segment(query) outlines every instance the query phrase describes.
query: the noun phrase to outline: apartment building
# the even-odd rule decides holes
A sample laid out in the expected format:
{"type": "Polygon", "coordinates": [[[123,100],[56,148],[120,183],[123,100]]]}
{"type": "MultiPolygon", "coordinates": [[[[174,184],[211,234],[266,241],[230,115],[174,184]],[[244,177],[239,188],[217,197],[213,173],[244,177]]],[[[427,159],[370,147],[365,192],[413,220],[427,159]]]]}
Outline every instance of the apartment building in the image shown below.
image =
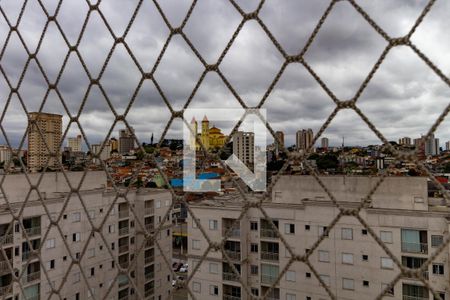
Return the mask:
{"type": "Polygon", "coordinates": [[[61,161],[61,153],[60,149],[61,145],[62,129],[62,115],[39,112],[30,112],[29,117],[30,121],[36,121],[35,125],[30,125],[28,129],[28,161],[27,159],[28,168],[32,171],[38,171],[46,166],[55,169],[59,168],[61,161]]]}
{"type": "MultiPolygon", "coordinates": [[[[260,296],[267,295],[269,299],[303,300],[330,299],[328,295],[308,266],[298,261],[291,264],[274,289],[269,290],[291,258],[291,254],[274,229],[258,208],[250,208],[249,213],[234,226],[234,222],[241,214],[243,204],[240,199],[228,196],[192,203],[190,207],[212,241],[219,242],[228,230],[231,234],[225,244],[226,253],[253,295],[260,296]]],[[[449,229],[450,212],[448,206],[442,206],[442,200],[427,198],[427,179],[422,177],[388,177],[379,187],[369,208],[362,210],[360,214],[383,242],[405,267],[416,269],[442,244],[449,229]]],[[[312,253],[309,259],[321,278],[338,299],[375,299],[400,272],[396,264],[374,240],[365,227],[354,217],[344,216],[329,230],[328,234],[312,253]]],[[[271,201],[263,204],[263,208],[272,219],[284,239],[298,256],[309,251],[339,212],[312,176],[282,176],[274,188],[271,201]]],[[[193,276],[190,287],[197,299],[220,299],[231,300],[252,299],[220,251],[210,251],[193,276]]],[[[344,208],[356,208],[360,202],[375,185],[378,177],[354,177],[330,176],[321,178],[344,208]]],[[[436,256],[424,275],[436,291],[440,293],[442,299],[449,299],[449,251],[448,246],[441,254],[436,256]]],[[[422,300],[434,298],[420,281],[408,276],[402,276],[392,289],[385,294],[384,299],[422,300]]],[[[191,273],[195,269],[208,245],[206,240],[190,216],[188,222],[188,259],[191,273]]]]}
{"type": "Polygon", "coordinates": [[[241,161],[246,165],[249,166],[254,164],[254,152],[255,138],[253,132],[248,132],[238,131],[233,134],[233,152],[238,158],[241,161]]]}
{"type": "MultiPolygon", "coordinates": [[[[165,218],[166,212],[171,206],[171,194],[165,190],[153,189],[130,190],[127,196],[128,202],[122,197],[117,198],[114,190],[106,187],[105,172],[88,172],[79,195],[67,193],[71,190],[61,173],[46,173],[39,186],[43,199],[43,204],[36,194],[32,193],[23,211],[22,217],[17,221],[13,220],[3,198],[0,207],[0,242],[5,254],[0,253],[0,298],[5,299],[65,299],[69,300],[90,299],[166,299],[170,297],[171,287],[170,269],[165,263],[154,240],[145,240],[144,230],[152,235],[161,222],[162,229],[156,236],[156,240],[170,259],[172,238],[170,214],[165,218]],[[23,289],[13,280],[13,276],[19,276],[23,289]],[[102,235],[98,232],[92,233],[92,226],[99,229],[102,235]],[[51,294],[62,287],[59,294],[51,294]],[[57,221],[58,227],[51,224],[57,221]]],[[[7,198],[11,203],[11,209],[16,215],[21,208],[28,192],[27,183],[23,174],[5,176],[4,186],[7,198]]],[[[68,172],[70,183],[76,185],[82,176],[82,172],[68,172]]],[[[37,182],[39,174],[30,174],[33,185],[37,182]]]]}

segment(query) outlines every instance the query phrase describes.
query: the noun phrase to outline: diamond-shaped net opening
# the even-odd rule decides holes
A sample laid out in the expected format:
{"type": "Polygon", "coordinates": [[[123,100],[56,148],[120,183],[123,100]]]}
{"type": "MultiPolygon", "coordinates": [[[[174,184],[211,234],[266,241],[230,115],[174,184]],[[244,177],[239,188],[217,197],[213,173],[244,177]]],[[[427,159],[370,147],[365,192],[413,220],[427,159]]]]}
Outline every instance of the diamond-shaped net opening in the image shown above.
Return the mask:
{"type": "MultiPolygon", "coordinates": [[[[449,286],[435,286],[429,279],[429,272],[447,274],[443,266],[432,263],[443,256],[450,241],[448,233],[430,249],[418,245],[421,257],[419,266],[394,251],[388,234],[380,235],[380,228],[371,228],[368,211],[379,188],[390,174],[385,171],[356,205],[345,205],[340,195],[335,195],[317,167],[309,159],[315,144],[346,109],[383,145],[383,150],[394,158],[388,166],[395,166],[397,159],[415,165],[415,172],[428,178],[445,204],[449,199],[448,192],[421,156],[425,141],[432,137],[446,117],[450,108],[445,99],[440,101],[442,110],[415,149],[405,149],[391,143],[364,111],[374,104],[365,103],[364,94],[375,80],[374,86],[384,85],[375,81],[378,71],[382,72],[386,60],[395,65],[401,56],[389,55],[399,48],[406,49],[447,89],[450,79],[413,41],[436,1],[430,0],[410,22],[408,30],[399,36],[390,35],[378,21],[380,12],[353,0],[343,1],[333,0],[305,10],[286,27],[281,26],[283,15],[274,19],[267,16],[275,4],[278,14],[292,10],[291,4],[260,1],[198,1],[188,2],[136,0],[118,4],[114,1],[25,0],[21,1],[3,0],[0,4],[1,21],[0,58],[2,112],[0,122],[2,146],[1,213],[0,298],[5,299],[128,299],[156,299],[155,291],[163,290],[162,298],[172,298],[171,285],[183,288],[192,299],[197,299],[201,288],[194,279],[203,272],[217,274],[224,299],[256,298],[280,299],[280,280],[295,281],[295,272],[313,280],[325,296],[334,299],[347,296],[336,292],[340,281],[331,282],[320,263],[339,260],[321,248],[333,242],[330,236],[342,235],[349,240],[355,233],[345,226],[359,227],[373,250],[381,257],[381,266],[389,270],[377,299],[391,294],[401,278],[407,277],[439,299],[449,286]],[[160,153],[181,151],[182,146],[166,138],[191,121],[183,117],[184,110],[193,107],[218,105],[222,101],[229,107],[268,108],[268,119],[259,116],[286,159],[269,181],[267,191],[251,197],[222,161],[230,150],[223,146],[210,153],[203,139],[196,137],[202,172],[211,161],[221,166],[240,199],[240,206],[230,215],[222,235],[211,236],[207,227],[216,226],[189,204],[199,195],[173,187],[167,164],[175,164],[160,153]],[[317,236],[308,237],[303,250],[293,247],[294,240],[284,234],[268,203],[274,187],[282,175],[292,168],[292,164],[301,166],[301,174],[309,174],[335,209],[317,236]],[[271,125],[272,114],[279,115],[278,101],[296,100],[290,105],[301,114],[311,96],[320,98],[315,104],[320,113],[312,120],[306,119],[301,126],[316,128],[310,144],[302,153],[285,147],[271,125]],[[248,278],[249,272],[258,274],[258,269],[247,268],[235,238],[239,230],[249,224],[249,212],[260,217],[261,234],[270,240],[248,246],[251,252],[260,252],[262,260],[277,261],[280,254],[288,257],[285,264],[261,263],[261,290],[256,294],[248,278]],[[353,21],[359,24],[357,34],[377,37],[379,41],[369,52],[350,56],[344,52],[353,46],[343,43],[338,49],[320,52],[319,48],[331,37],[329,32],[342,16],[349,17],[339,30],[345,34],[353,21]],[[199,239],[185,250],[194,258],[187,277],[183,279],[172,264],[172,245],[176,246],[178,255],[183,255],[183,238],[193,226],[199,231],[199,239]],[[301,97],[278,93],[277,87],[284,86],[295,91],[284,78],[297,80],[307,90],[301,97]],[[325,62],[336,51],[333,72],[346,67],[348,73],[335,80],[325,62]],[[136,144],[139,148],[128,158],[138,162],[131,165],[124,159],[112,163],[109,156],[134,150],[136,144]],[[219,92],[204,87],[211,80],[229,97],[216,101],[207,98],[219,92]],[[295,26],[305,28],[294,47],[283,33],[296,34],[295,26]],[[225,24],[209,13],[215,10],[227,10],[231,17],[225,24]],[[181,224],[171,217],[182,211],[187,212],[189,223],[181,224]],[[352,80],[351,90],[339,89],[344,80],[352,80]],[[100,190],[94,183],[103,177],[105,185],[100,190]],[[352,63],[368,56],[364,67],[352,63]],[[150,143],[145,143],[149,137],[138,132],[153,131],[150,143]],[[145,180],[151,171],[154,180],[150,186],[145,180]],[[216,259],[215,265],[205,263],[207,257],[216,259]],[[140,109],[152,107],[150,115],[140,109]],[[119,130],[120,144],[113,134],[119,130]],[[69,140],[69,149],[65,149],[64,140],[69,140]]],[[[429,299],[417,287],[405,300],[429,299]]],[[[341,274],[342,284],[351,291],[355,283],[341,274]]],[[[223,144],[227,145],[243,119],[233,127],[223,144]]],[[[360,258],[343,254],[342,258],[348,265],[360,258]]],[[[416,245],[401,245],[416,253],[416,245]]],[[[214,285],[209,295],[217,294],[214,285]]],[[[440,58],[432,50],[433,60],[440,58]]]]}

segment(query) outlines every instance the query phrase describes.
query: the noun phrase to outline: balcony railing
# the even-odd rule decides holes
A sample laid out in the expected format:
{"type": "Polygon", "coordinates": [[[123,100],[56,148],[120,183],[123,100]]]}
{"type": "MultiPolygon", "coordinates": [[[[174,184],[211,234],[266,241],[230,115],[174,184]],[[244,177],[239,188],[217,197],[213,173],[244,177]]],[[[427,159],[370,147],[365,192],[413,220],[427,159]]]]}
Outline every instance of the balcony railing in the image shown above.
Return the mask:
{"type": "Polygon", "coordinates": [[[154,213],[154,208],[152,207],[146,207],[144,211],[145,215],[155,214],[154,213]]]}
{"type": "MultiPolygon", "coordinates": [[[[8,261],[6,260],[2,261],[0,261],[0,271],[10,271],[10,269],[8,265],[8,261]]],[[[12,266],[13,265],[13,261],[11,260],[9,260],[9,264],[12,266]]]]}
{"type": "Polygon", "coordinates": [[[266,284],[273,284],[275,281],[276,283],[277,277],[266,275],[261,275],[261,283],[266,284]]]}
{"type": "Polygon", "coordinates": [[[402,252],[414,253],[418,253],[427,254],[428,252],[428,244],[426,243],[416,243],[406,242],[402,242],[402,247],[401,245],[402,252]]]}
{"type": "Polygon", "coordinates": [[[155,246],[154,245],[154,240],[149,240],[151,239],[147,240],[145,246],[146,248],[151,247],[155,246]]]}
{"type": "Polygon", "coordinates": [[[240,260],[241,258],[241,252],[229,250],[225,250],[225,252],[229,257],[230,259],[235,260],[240,260]]]}
{"type": "Polygon", "coordinates": [[[23,277],[22,278],[22,282],[23,284],[30,283],[32,282],[40,279],[40,272],[35,272],[33,273],[27,274],[23,277]]]}
{"type": "Polygon", "coordinates": [[[239,280],[239,276],[232,272],[223,272],[223,280],[232,281],[234,281],[238,282],[239,280]]]}
{"type": "Polygon", "coordinates": [[[240,297],[230,295],[223,295],[223,300],[239,300],[242,298],[240,297]]]}
{"type": "Polygon", "coordinates": [[[119,261],[119,265],[123,268],[128,268],[129,264],[129,261],[119,261]]]}
{"type": "Polygon", "coordinates": [[[119,210],[119,217],[120,219],[124,218],[128,218],[129,216],[129,210],[127,209],[125,210],[119,210]]]}
{"type": "Polygon", "coordinates": [[[146,231],[149,231],[150,232],[154,230],[154,225],[152,224],[146,224],[145,227],[146,231]]]}
{"type": "Polygon", "coordinates": [[[41,233],[41,227],[32,227],[30,228],[26,228],[24,232],[23,236],[25,236],[25,231],[26,233],[29,237],[34,236],[40,235],[41,233]]]}
{"type": "Polygon", "coordinates": [[[271,252],[261,251],[261,259],[266,260],[274,261],[278,261],[279,259],[279,253],[271,252]]]}
{"type": "Polygon", "coordinates": [[[129,227],[122,227],[124,228],[119,228],[119,236],[126,235],[129,233],[129,227]]]}
{"type": "Polygon", "coordinates": [[[121,245],[123,246],[119,246],[119,253],[121,253],[128,252],[129,250],[129,245],[121,245]]]}
{"type": "Polygon", "coordinates": [[[8,285],[0,287],[0,296],[5,296],[3,295],[11,294],[13,291],[12,287],[10,286],[12,285],[8,285]]]}
{"type": "Polygon", "coordinates": [[[261,228],[261,233],[260,231],[261,237],[272,238],[278,238],[278,234],[276,230],[272,229],[265,228],[261,228]]]}
{"type": "Polygon", "coordinates": [[[154,272],[149,272],[145,274],[145,277],[146,281],[151,280],[154,278],[154,272]]]}
{"type": "Polygon", "coordinates": [[[427,300],[430,298],[426,297],[414,296],[403,295],[403,300],[427,300]]]}
{"type": "Polygon", "coordinates": [[[33,259],[38,257],[31,251],[25,251],[23,252],[22,253],[22,261],[28,260],[31,257],[33,259]]]}
{"type": "Polygon", "coordinates": [[[154,262],[154,256],[148,256],[150,257],[145,257],[144,261],[145,259],[145,264],[149,264],[153,262],[154,262]]]}
{"type": "Polygon", "coordinates": [[[128,277],[126,277],[123,279],[118,280],[118,284],[119,288],[123,287],[127,285],[128,285],[129,282],[128,277]]]}
{"type": "Polygon", "coordinates": [[[7,244],[12,244],[13,242],[13,235],[11,234],[7,235],[5,235],[1,237],[0,238],[0,244],[6,245],[7,244]]]}

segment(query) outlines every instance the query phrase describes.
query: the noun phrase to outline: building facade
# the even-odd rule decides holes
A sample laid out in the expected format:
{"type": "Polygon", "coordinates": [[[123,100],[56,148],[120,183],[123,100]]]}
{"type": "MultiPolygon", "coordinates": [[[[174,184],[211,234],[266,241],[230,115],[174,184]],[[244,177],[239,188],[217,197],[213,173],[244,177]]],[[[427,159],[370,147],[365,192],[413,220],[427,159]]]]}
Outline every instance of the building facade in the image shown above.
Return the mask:
{"type": "Polygon", "coordinates": [[[248,132],[238,131],[233,134],[233,154],[237,156],[239,160],[243,162],[245,165],[249,166],[254,164],[255,144],[254,146],[255,141],[254,132],[248,132]]]}
{"type": "MultiPolygon", "coordinates": [[[[3,248],[6,254],[0,254],[0,298],[5,299],[50,299],[52,290],[58,290],[63,283],[58,299],[65,299],[145,299],[168,299],[171,292],[170,272],[153,240],[144,238],[144,233],[153,234],[156,227],[163,223],[161,233],[156,235],[156,239],[166,255],[170,258],[172,237],[170,228],[171,222],[170,218],[164,218],[171,205],[171,194],[165,190],[151,189],[131,190],[127,195],[128,202],[123,198],[116,199],[116,192],[105,187],[106,179],[103,172],[88,172],[79,198],[74,194],[68,196],[69,187],[60,173],[46,173],[40,186],[41,194],[45,199],[48,215],[35,193],[31,196],[25,207],[21,221],[14,221],[3,203],[0,215],[0,234],[3,248]],[[24,296],[17,282],[13,282],[11,269],[17,270],[22,284],[24,296]],[[92,226],[101,226],[102,238],[97,231],[92,233],[92,226]],[[61,233],[51,223],[51,219],[58,222],[61,233]],[[120,269],[125,270],[129,277],[122,273],[118,273],[120,269]],[[70,268],[73,260],[80,262],[70,268]],[[86,209],[81,205],[80,200],[84,201],[86,209]],[[136,213],[133,215],[130,205],[136,213]],[[130,281],[130,277],[134,282],[134,287],[130,281]],[[33,250],[37,250],[39,258],[33,250]]],[[[4,186],[9,191],[8,198],[14,211],[20,209],[25,191],[16,187],[28,184],[24,176],[20,174],[7,176],[4,186]]],[[[69,179],[72,183],[80,181],[82,172],[67,172],[69,179]]],[[[38,180],[35,175],[31,180],[38,180]]]]}
{"type": "Polygon", "coordinates": [[[68,141],[67,146],[72,150],[70,151],[77,152],[82,152],[82,137],[81,135],[77,135],[77,137],[69,137],[67,143],[68,141]]]}
{"type": "Polygon", "coordinates": [[[33,172],[42,169],[47,165],[49,168],[58,169],[61,163],[61,153],[60,149],[61,145],[62,127],[62,115],[46,113],[32,112],[28,114],[30,121],[35,121],[35,124],[31,124],[28,128],[28,156],[27,163],[29,170],[33,172]]]}
{"type": "Polygon", "coordinates": [[[402,145],[407,146],[411,146],[411,138],[409,137],[404,137],[399,139],[399,144],[402,145]]]}
{"type": "Polygon", "coordinates": [[[325,137],[324,136],[321,140],[321,147],[324,149],[328,149],[329,145],[329,139],[325,137]]]}
{"type": "Polygon", "coordinates": [[[118,140],[119,152],[121,154],[127,154],[133,150],[135,149],[135,140],[133,136],[134,133],[133,128],[131,131],[127,129],[123,129],[119,131],[119,142],[118,140]]]}
{"type": "MultiPolygon", "coordinates": [[[[338,299],[374,299],[386,289],[385,299],[421,300],[434,298],[419,280],[407,275],[401,277],[391,289],[389,285],[401,271],[388,254],[378,245],[365,227],[354,217],[344,216],[328,231],[328,227],[339,211],[316,181],[311,176],[282,176],[274,188],[271,202],[262,205],[295,255],[309,253],[316,241],[326,232],[325,237],[309,256],[309,260],[321,279],[338,299]]],[[[192,270],[200,264],[190,283],[190,287],[197,299],[211,299],[216,296],[228,300],[251,299],[241,281],[249,287],[249,291],[256,296],[266,296],[270,299],[296,300],[329,299],[329,295],[309,267],[302,262],[294,262],[273,289],[269,290],[293,255],[281,240],[276,231],[257,208],[250,208],[247,214],[235,225],[235,221],[242,212],[243,204],[241,200],[228,198],[191,203],[191,209],[213,242],[220,242],[226,232],[231,233],[224,246],[226,252],[240,277],[233,270],[221,251],[210,251],[201,264],[200,260],[208,244],[192,218],[188,217],[188,260],[192,270]]],[[[449,207],[439,205],[440,201],[427,197],[427,179],[422,177],[387,177],[374,195],[370,206],[360,212],[360,216],[367,222],[379,238],[404,266],[412,269],[417,268],[441,246],[449,229],[449,207]]],[[[330,176],[321,178],[344,208],[356,208],[376,182],[377,178],[330,176]]],[[[432,263],[423,275],[444,300],[449,298],[449,250],[447,246],[442,253],[433,258],[432,263]]]]}
{"type": "Polygon", "coordinates": [[[314,136],[312,129],[308,128],[310,129],[304,129],[297,131],[296,136],[296,147],[298,151],[305,151],[312,143],[314,136]]]}

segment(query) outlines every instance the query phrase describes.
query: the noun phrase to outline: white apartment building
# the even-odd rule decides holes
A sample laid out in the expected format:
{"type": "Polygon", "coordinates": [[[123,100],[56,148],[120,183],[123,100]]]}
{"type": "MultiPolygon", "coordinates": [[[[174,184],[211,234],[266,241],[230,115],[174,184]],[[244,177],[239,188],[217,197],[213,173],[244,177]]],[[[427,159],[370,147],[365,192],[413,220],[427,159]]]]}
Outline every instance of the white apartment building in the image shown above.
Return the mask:
{"type": "MultiPolygon", "coordinates": [[[[128,202],[122,197],[116,200],[116,191],[105,187],[106,180],[104,172],[88,172],[79,195],[68,195],[69,187],[61,173],[46,173],[39,187],[49,214],[44,209],[36,194],[32,193],[19,221],[13,220],[3,198],[0,207],[0,240],[7,257],[0,253],[0,299],[65,299],[69,300],[90,299],[166,299],[170,297],[171,289],[170,269],[166,265],[154,241],[145,241],[143,227],[150,233],[163,221],[162,230],[156,237],[166,256],[171,257],[171,247],[172,239],[170,213],[168,219],[164,217],[171,204],[171,195],[167,190],[151,189],[130,190],[127,196],[128,202]],[[97,232],[92,235],[91,225],[88,219],[88,214],[92,220],[93,225],[100,228],[105,240],[97,232]],[[18,283],[12,281],[13,275],[11,267],[19,277],[24,289],[22,293],[18,283]],[[52,287],[57,291],[62,284],[61,293],[52,295],[52,287]],[[21,221],[30,241],[28,245],[24,231],[19,223],[21,221]],[[59,216],[58,227],[51,225],[51,219],[55,222],[59,216]],[[40,258],[32,251],[31,247],[39,252],[40,258]],[[133,279],[134,287],[125,273],[133,279]],[[133,207],[136,215],[130,210],[129,204],[133,207]],[[84,202],[86,210],[82,206],[80,200],[84,202]],[[82,269],[87,278],[82,277],[82,269]],[[12,231],[7,229],[12,225],[12,231]],[[70,268],[72,261],[76,262],[70,268]]],[[[6,176],[3,186],[14,213],[18,213],[29,190],[23,174],[6,176]]],[[[74,186],[79,182],[82,172],[68,172],[69,179],[74,186]]],[[[32,184],[36,183],[40,174],[30,174],[32,184]]]]}
{"type": "MultiPolygon", "coordinates": [[[[427,197],[427,179],[422,177],[388,177],[379,187],[369,208],[362,210],[360,215],[402,264],[411,268],[418,268],[442,243],[449,231],[450,214],[448,206],[441,206],[441,201],[427,197]]],[[[375,299],[400,272],[396,264],[374,240],[365,227],[354,217],[344,216],[332,227],[327,236],[312,253],[309,259],[321,278],[338,299],[375,299]]],[[[312,176],[282,176],[274,188],[271,201],[262,205],[277,226],[281,234],[297,255],[302,255],[309,251],[339,211],[312,176]]],[[[258,208],[250,208],[248,213],[231,232],[231,237],[225,242],[225,249],[243,280],[250,288],[253,295],[264,296],[292,256],[258,208]]],[[[196,299],[221,299],[228,300],[251,299],[220,251],[210,251],[189,283],[196,299]]],[[[228,196],[191,203],[191,209],[212,241],[219,242],[234,220],[238,218],[242,210],[242,200],[228,196]]],[[[330,298],[309,267],[302,262],[296,261],[288,269],[274,289],[268,295],[268,299],[299,300],[317,300],[330,298]]],[[[354,177],[330,176],[321,178],[343,207],[355,209],[379,178],[373,177],[354,177]]],[[[449,249],[448,247],[434,259],[424,275],[443,299],[449,299],[449,249]]],[[[434,298],[419,280],[403,276],[383,299],[421,300],[434,298]]],[[[188,261],[192,272],[208,246],[206,239],[189,216],[188,221],[188,261]]]]}
{"type": "Polygon", "coordinates": [[[72,152],[81,152],[82,150],[82,136],[80,135],[75,136],[77,137],[69,137],[67,143],[67,147],[68,145],[69,149],[70,147],[72,152]]]}
{"type": "Polygon", "coordinates": [[[233,152],[246,166],[253,165],[254,161],[254,148],[255,138],[253,132],[248,132],[238,131],[233,134],[233,152]]]}

